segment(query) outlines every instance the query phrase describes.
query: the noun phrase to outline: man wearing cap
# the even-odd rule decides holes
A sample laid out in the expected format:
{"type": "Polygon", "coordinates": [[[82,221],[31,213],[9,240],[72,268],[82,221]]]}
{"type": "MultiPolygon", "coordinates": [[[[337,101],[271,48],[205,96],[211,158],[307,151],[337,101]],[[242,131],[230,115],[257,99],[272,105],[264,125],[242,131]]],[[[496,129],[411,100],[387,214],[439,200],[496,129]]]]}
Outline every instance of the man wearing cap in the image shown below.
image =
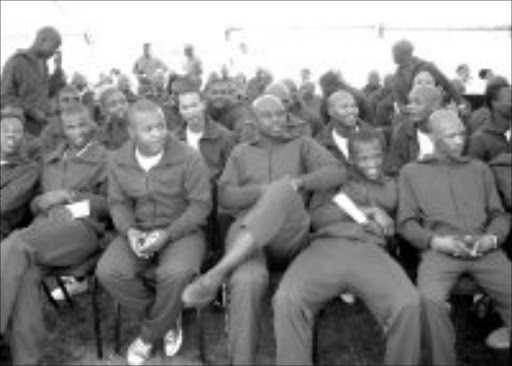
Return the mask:
{"type": "Polygon", "coordinates": [[[433,365],[456,365],[455,331],[450,318],[450,310],[446,303],[451,290],[461,275],[466,273],[473,277],[494,302],[505,323],[510,329],[512,300],[511,263],[500,248],[504,243],[510,229],[510,215],[505,212],[497,191],[494,177],[490,169],[485,163],[462,156],[465,139],[465,128],[455,111],[442,109],[433,113],[428,120],[430,136],[434,146],[433,152],[418,160],[405,166],[400,173],[399,188],[398,230],[409,243],[421,251],[421,258],[418,270],[417,285],[425,301],[425,328],[432,354],[433,365]]]}
{"type": "Polygon", "coordinates": [[[61,36],[55,28],[51,27],[44,27],[38,31],[35,39],[30,49],[18,51],[6,61],[2,72],[1,89],[1,106],[10,105],[14,105],[23,108],[25,115],[25,131],[37,137],[46,124],[51,110],[50,97],[50,77],[47,62],[54,55],[61,45],[62,41],[61,36]]]}
{"type": "Polygon", "coordinates": [[[275,96],[263,95],[252,104],[258,119],[259,137],[251,142],[238,145],[232,152],[219,182],[219,205],[233,211],[237,219],[230,228],[226,243],[226,253],[216,265],[186,288],[182,296],[185,306],[204,306],[213,299],[222,283],[226,281],[229,291],[229,344],[231,364],[254,364],[264,295],[268,287],[269,275],[268,264],[285,268],[307,244],[310,220],[305,207],[305,199],[309,193],[328,189],[342,183],[345,178],[345,169],[332,155],[311,138],[296,135],[288,131],[285,107],[275,96]]]}

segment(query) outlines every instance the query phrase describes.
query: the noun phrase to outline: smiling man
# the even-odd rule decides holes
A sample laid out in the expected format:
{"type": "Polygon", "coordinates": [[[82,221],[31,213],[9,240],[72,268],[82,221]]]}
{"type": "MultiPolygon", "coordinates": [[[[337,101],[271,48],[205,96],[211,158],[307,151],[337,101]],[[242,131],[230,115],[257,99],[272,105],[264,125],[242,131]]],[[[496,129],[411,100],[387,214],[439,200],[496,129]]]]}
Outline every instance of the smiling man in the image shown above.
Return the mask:
{"type": "Polygon", "coordinates": [[[26,228],[13,233],[0,244],[1,315],[0,334],[9,334],[14,364],[31,365],[40,364],[42,353],[41,345],[44,338],[44,330],[43,305],[40,297],[41,267],[52,266],[69,266],[79,264],[98,249],[98,237],[104,229],[104,221],[108,213],[106,198],[104,194],[107,159],[106,151],[94,138],[94,124],[89,116],[87,108],[79,104],[70,107],[62,112],[63,130],[65,141],[55,151],[46,156],[43,162],[41,181],[41,193],[34,198],[31,205],[35,218],[33,224],[26,228]]]}

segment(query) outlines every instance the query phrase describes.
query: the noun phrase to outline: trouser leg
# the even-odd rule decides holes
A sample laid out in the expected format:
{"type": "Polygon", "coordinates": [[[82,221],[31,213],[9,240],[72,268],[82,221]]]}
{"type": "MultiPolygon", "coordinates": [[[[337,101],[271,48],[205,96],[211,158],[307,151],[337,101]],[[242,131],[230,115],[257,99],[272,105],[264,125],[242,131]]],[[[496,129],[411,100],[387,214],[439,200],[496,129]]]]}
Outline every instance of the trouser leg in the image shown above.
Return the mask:
{"type": "Polygon", "coordinates": [[[386,364],[414,364],[419,361],[420,343],[420,333],[419,328],[421,307],[419,294],[400,267],[381,249],[373,244],[353,244],[342,239],[317,239],[296,258],[286,273],[274,298],[274,325],[277,347],[277,364],[312,364],[312,329],[315,316],[320,308],[330,299],[347,289],[361,297],[385,330],[387,338],[386,364]]]}
{"type": "Polygon", "coordinates": [[[181,294],[185,286],[189,284],[193,276],[198,273],[205,254],[205,241],[202,233],[194,233],[174,242],[170,243],[159,253],[154,273],[155,289],[154,300],[142,324],[141,331],[141,337],[144,341],[152,344],[161,339],[168,330],[175,327],[177,318],[182,310],[181,294]]]}
{"type": "Polygon", "coordinates": [[[461,273],[465,272],[468,262],[466,261],[450,257],[444,254],[432,251],[423,252],[418,271],[417,282],[418,289],[423,297],[425,318],[426,324],[421,324],[426,338],[426,343],[430,348],[433,365],[456,365],[456,354],[455,345],[456,337],[455,330],[450,317],[450,308],[447,302],[451,290],[457,281],[461,273]]]}
{"type": "Polygon", "coordinates": [[[269,276],[265,257],[263,253],[259,252],[241,265],[231,274],[229,281],[228,336],[228,351],[231,363],[234,365],[248,365],[255,364],[256,351],[259,337],[262,314],[263,301],[268,287],[269,276]]]}
{"type": "Polygon", "coordinates": [[[495,251],[475,261],[471,267],[471,273],[479,284],[493,300],[497,309],[506,325],[511,328],[511,300],[512,302],[511,263],[505,253],[501,251],[495,251]]]}
{"type": "MultiPolygon", "coordinates": [[[[78,264],[96,250],[98,245],[95,232],[86,224],[80,221],[62,222],[44,220],[25,229],[14,233],[1,244],[1,264],[0,269],[1,295],[1,332],[5,333],[10,323],[13,338],[11,342],[15,347],[21,348],[15,345],[24,344],[30,351],[30,358],[27,363],[35,359],[36,351],[40,352],[39,345],[43,336],[44,326],[42,318],[36,309],[41,309],[40,298],[40,283],[39,266],[67,266],[78,264]]],[[[23,355],[16,351],[12,354],[23,355]]]]}

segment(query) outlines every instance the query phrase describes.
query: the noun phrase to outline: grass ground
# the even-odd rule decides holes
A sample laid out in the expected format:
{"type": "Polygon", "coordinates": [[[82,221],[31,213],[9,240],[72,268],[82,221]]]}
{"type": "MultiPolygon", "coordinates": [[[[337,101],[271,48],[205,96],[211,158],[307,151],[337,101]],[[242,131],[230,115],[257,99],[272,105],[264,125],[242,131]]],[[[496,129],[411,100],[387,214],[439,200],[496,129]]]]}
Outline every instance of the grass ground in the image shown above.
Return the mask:
{"type": "MultiPolygon", "coordinates": [[[[97,360],[93,333],[90,297],[85,294],[76,297],[76,308],[62,307],[58,314],[47,302],[45,309],[48,330],[43,363],[50,365],[125,365],[124,354],[129,343],[137,336],[138,322],[134,315],[124,311],[121,332],[121,355],[116,355],[113,351],[113,305],[109,296],[102,292],[101,301],[103,340],[105,355],[103,360],[97,360]]],[[[323,365],[382,365],[384,345],[381,331],[363,304],[358,301],[353,305],[347,305],[337,299],[328,304],[320,321],[319,352],[319,363],[323,365]]],[[[483,343],[484,336],[500,322],[493,316],[478,320],[468,309],[470,302],[462,299],[454,302],[454,320],[457,328],[459,365],[495,365],[491,352],[483,343]]],[[[204,316],[206,335],[207,355],[211,364],[222,365],[228,362],[224,329],[224,313],[209,307],[204,316]]],[[[172,358],[166,358],[159,349],[148,365],[200,365],[197,343],[197,329],[193,311],[184,315],[185,342],[178,355],[172,358]]],[[[267,305],[262,321],[262,328],[257,363],[263,365],[273,365],[275,351],[272,327],[270,301],[267,305]]]]}

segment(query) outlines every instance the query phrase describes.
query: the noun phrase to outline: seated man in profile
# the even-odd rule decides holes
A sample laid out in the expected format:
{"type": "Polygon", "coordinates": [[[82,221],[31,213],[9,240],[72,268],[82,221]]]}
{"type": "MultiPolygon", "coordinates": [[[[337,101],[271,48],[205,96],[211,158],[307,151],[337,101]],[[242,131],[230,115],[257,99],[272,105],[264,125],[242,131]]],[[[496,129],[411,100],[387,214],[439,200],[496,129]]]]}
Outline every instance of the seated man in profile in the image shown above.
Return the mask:
{"type": "Polygon", "coordinates": [[[510,216],[504,210],[497,191],[494,176],[486,164],[461,155],[465,141],[465,127],[455,112],[443,109],[433,113],[428,120],[430,134],[434,147],[433,153],[405,166],[401,172],[399,182],[399,198],[398,229],[409,243],[422,251],[417,278],[417,286],[425,301],[426,322],[423,326],[430,331],[428,340],[432,347],[432,360],[435,365],[456,365],[455,334],[446,300],[461,274],[467,273],[473,277],[494,302],[505,323],[510,329],[512,296],[511,263],[499,248],[505,241],[510,229],[510,216]]]}
{"type": "Polygon", "coordinates": [[[313,326],[316,314],[329,300],[348,290],[362,299],[380,324],[385,334],[386,341],[385,365],[418,365],[420,350],[420,323],[421,303],[419,293],[402,268],[386,251],[387,238],[394,234],[394,222],[392,218],[398,203],[397,186],[395,180],[383,176],[382,167],[384,154],[380,134],[373,130],[360,130],[349,137],[350,164],[348,181],[334,189],[314,194],[310,207],[313,230],[312,242],[293,262],[285,274],[274,297],[274,330],[276,337],[277,365],[311,365],[313,326]],[[347,205],[355,204],[352,209],[347,205]]]}
{"type": "Polygon", "coordinates": [[[78,265],[99,249],[98,236],[103,233],[108,212],[105,191],[107,159],[107,152],[94,138],[95,126],[85,105],[77,104],[68,108],[62,113],[63,130],[66,140],[54,151],[44,158],[40,182],[41,193],[32,200],[31,207],[36,218],[31,225],[24,229],[14,232],[0,244],[0,276],[1,292],[0,333],[9,335],[14,364],[30,365],[38,364],[41,360],[45,326],[42,300],[40,296],[41,268],[78,265]]]}
{"type": "Polygon", "coordinates": [[[309,193],[330,188],[340,184],[345,179],[345,169],[329,153],[313,139],[297,135],[289,124],[285,108],[276,96],[264,95],[252,104],[258,119],[258,138],[247,143],[238,144],[232,152],[219,182],[219,204],[234,213],[237,219],[231,226],[227,236],[225,254],[216,265],[186,288],[182,296],[185,306],[204,306],[213,300],[223,281],[228,281],[229,297],[229,356],[233,364],[254,364],[264,297],[268,287],[269,273],[268,266],[286,267],[306,245],[311,222],[305,208],[305,199],[309,193]]]}
{"type": "Polygon", "coordinates": [[[199,270],[203,260],[206,245],[202,228],[211,209],[211,191],[208,169],[197,151],[169,134],[162,110],[155,103],[141,99],[129,107],[128,117],[131,139],[112,155],[109,166],[108,197],[112,218],[119,235],[108,247],[97,265],[97,276],[105,288],[121,305],[144,313],[140,334],[130,345],[127,352],[127,362],[131,365],[142,365],[149,359],[155,344],[163,339],[165,356],[171,357],[181,348],[182,336],[180,316],[182,306],[180,297],[183,289],[199,270]]]}
{"type": "Polygon", "coordinates": [[[0,214],[0,241],[7,237],[10,233],[24,223],[30,216],[30,210],[29,203],[36,194],[36,190],[40,174],[40,164],[28,158],[23,150],[23,139],[24,135],[23,118],[23,114],[2,114],[0,124],[0,151],[1,155],[0,166],[0,201],[1,205],[0,214]]]}

